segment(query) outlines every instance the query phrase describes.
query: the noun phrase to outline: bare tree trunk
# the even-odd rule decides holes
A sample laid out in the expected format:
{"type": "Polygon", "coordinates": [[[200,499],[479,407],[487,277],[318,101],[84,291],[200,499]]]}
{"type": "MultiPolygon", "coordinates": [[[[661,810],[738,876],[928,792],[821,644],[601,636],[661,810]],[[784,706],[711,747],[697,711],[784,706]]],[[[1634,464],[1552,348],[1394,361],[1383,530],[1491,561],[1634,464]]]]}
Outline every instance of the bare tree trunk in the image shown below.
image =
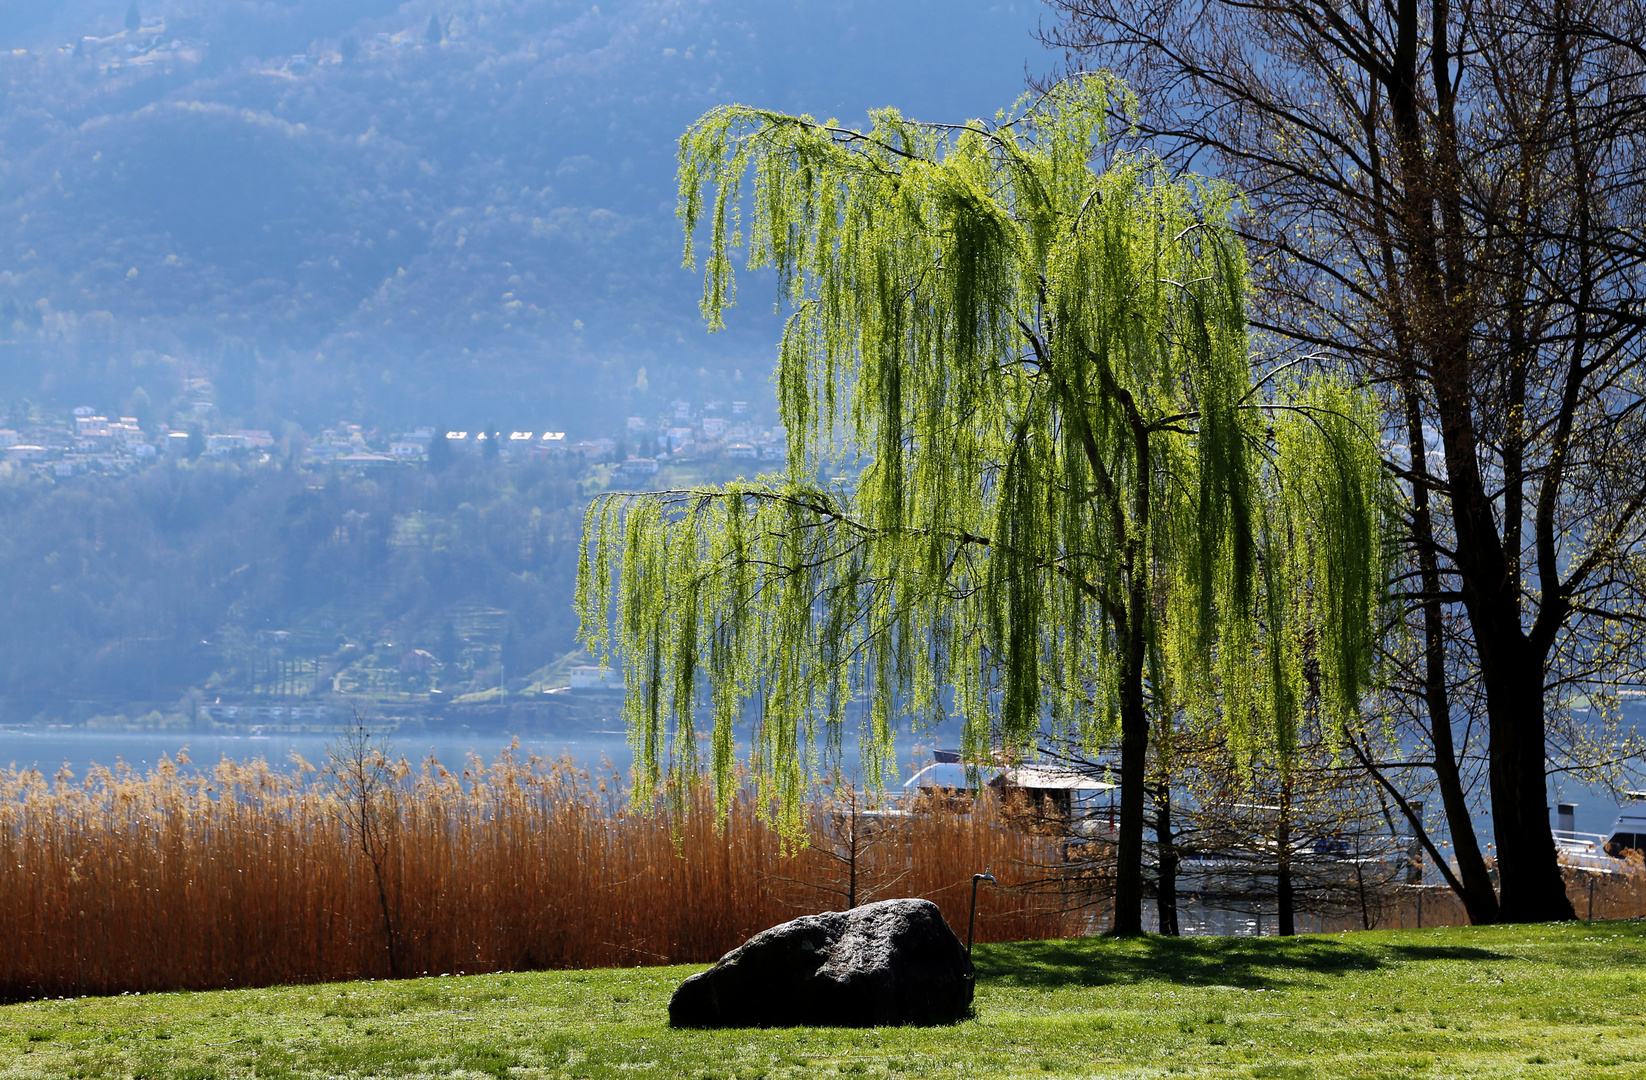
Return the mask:
{"type": "Polygon", "coordinates": [[[387,752],[367,729],[357,710],[354,727],[344,734],[339,744],[329,749],[332,773],[341,782],[349,827],[355,834],[372,873],[383,925],[390,978],[400,977],[400,963],[397,932],[389,892],[390,839],[386,822],[398,819],[390,786],[392,779],[387,752]]]}
{"type": "Polygon", "coordinates": [[[1357,857],[1355,867],[1356,883],[1362,919],[1363,929],[1368,930],[1373,929],[1373,920],[1371,919],[1367,893],[1361,861],[1357,857]]]}
{"type": "Polygon", "coordinates": [[[1517,666],[1511,662],[1486,673],[1487,699],[1499,698],[1489,714],[1491,727],[1490,778],[1502,917],[1511,923],[1575,919],[1559,864],[1548,812],[1542,664],[1530,659],[1517,666]]]}
{"type": "Polygon", "coordinates": [[[361,839],[373,872],[385,935],[390,978],[398,978],[400,974],[397,935],[388,894],[385,865],[387,860],[386,841],[381,824],[369,803],[363,803],[361,818],[361,839]]]}
{"type": "Polygon", "coordinates": [[[1442,588],[1431,515],[1427,455],[1420,408],[1408,354],[1403,388],[1408,447],[1412,462],[1413,482],[1412,536],[1415,541],[1422,601],[1424,658],[1423,691],[1434,758],[1434,770],[1459,872],[1453,883],[1472,925],[1492,923],[1499,919],[1499,905],[1480,847],[1458,766],[1447,683],[1444,623],[1440,596],[1442,588]]]}

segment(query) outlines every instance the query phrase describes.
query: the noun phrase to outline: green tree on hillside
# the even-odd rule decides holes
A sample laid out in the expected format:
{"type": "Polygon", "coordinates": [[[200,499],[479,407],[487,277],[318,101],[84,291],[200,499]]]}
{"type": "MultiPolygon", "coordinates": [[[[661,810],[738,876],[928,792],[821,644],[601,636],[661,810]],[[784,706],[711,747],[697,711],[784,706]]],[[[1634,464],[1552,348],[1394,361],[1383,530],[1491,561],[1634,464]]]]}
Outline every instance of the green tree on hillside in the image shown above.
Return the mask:
{"type": "Polygon", "coordinates": [[[455,457],[445,427],[436,430],[427,448],[427,465],[431,472],[440,473],[452,465],[455,457]]]}
{"type": "Polygon", "coordinates": [[[463,644],[452,621],[448,618],[442,625],[440,634],[438,658],[443,666],[449,670],[454,669],[461,657],[463,644]]]}
{"type": "Polygon", "coordinates": [[[734,792],[733,727],[750,697],[762,705],[750,760],[763,797],[794,832],[818,734],[837,750],[845,706],[863,692],[865,770],[884,773],[897,708],[921,719],[959,714],[968,758],[1020,754],[1046,726],[1091,741],[1119,739],[1122,789],[1115,932],[1141,931],[1144,776],[1152,713],[1221,721],[1236,756],[1291,749],[1300,710],[1313,700],[1338,725],[1354,712],[1367,678],[1380,588],[1378,419],[1367,398],[1331,381],[1251,377],[1245,328],[1246,262],[1228,223],[1238,204],[1218,185],[1172,176],[1152,156],[1112,149],[1104,115],[1126,92],[1107,77],[1080,77],[998,124],[924,125],[881,110],[867,132],[740,106],[712,110],[681,139],[680,198],[687,238],[708,225],[703,311],[713,328],[735,295],[730,250],[747,242],[750,267],[772,266],[791,309],[775,374],[792,467],[786,479],[650,495],[610,495],[591,506],[579,597],[584,637],[596,651],[609,647],[612,607],[644,797],[670,771],[679,791],[699,769],[696,707],[706,696],[714,718],[707,755],[723,802],[734,792]],[[822,487],[808,479],[841,454],[864,465],[856,479],[822,487]],[[752,216],[740,228],[741,183],[753,171],[752,216]]]}
{"type": "Polygon", "coordinates": [[[246,415],[254,407],[256,398],[256,379],[258,359],[256,350],[239,337],[230,337],[222,344],[216,376],[216,386],[220,402],[225,411],[237,415],[246,415]]]}

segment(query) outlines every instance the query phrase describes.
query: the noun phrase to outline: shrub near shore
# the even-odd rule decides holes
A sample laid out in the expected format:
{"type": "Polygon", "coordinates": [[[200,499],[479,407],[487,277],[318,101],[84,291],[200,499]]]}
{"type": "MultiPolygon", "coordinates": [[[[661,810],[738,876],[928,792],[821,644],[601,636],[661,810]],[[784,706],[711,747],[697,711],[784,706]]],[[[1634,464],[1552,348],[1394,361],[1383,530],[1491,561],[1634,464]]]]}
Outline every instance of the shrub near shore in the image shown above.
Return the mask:
{"type": "MultiPolygon", "coordinates": [[[[890,894],[929,897],[964,934],[971,874],[988,866],[1007,884],[1031,875],[1055,854],[1050,840],[1001,825],[998,807],[986,798],[966,807],[936,805],[860,842],[855,870],[829,838],[853,815],[819,804],[812,820],[820,848],[787,846],[744,796],[718,826],[707,792],[695,792],[674,808],[644,815],[628,812],[615,777],[591,775],[564,762],[505,754],[488,766],[475,757],[459,772],[430,759],[418,767],[380,757],[365,763],[383,775],[364,818],[358,790],[302,762],[289,769],[226,761],[202,774],[168,760],[144,775],[123,767],[48,779],[35,772],[0,773],[0,927],[0,999],[245,986],[443,973],[670,964],[712,960],[753,933],[806,911],[842,906],[853,883],[858,902],[890,894]]],[[[985,889],[979,897],[978,940],[1010,940],[1076,934],[1080,915],[1061,912],[1061,899],[985,889]]]]}

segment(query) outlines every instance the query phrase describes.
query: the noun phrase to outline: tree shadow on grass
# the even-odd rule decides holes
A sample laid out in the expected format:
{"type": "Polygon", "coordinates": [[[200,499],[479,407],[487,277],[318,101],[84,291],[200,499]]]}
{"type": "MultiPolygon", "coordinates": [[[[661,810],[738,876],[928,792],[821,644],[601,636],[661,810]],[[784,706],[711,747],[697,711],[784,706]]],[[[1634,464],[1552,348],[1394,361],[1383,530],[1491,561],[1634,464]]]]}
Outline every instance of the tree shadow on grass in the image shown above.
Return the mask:
{"type": "Polygon", "coordinates": [[[978,977],[1041,990],[1069,986],[1095,986],[1157,980],[1193,985],[1222,985],[1254,990],[1282,984],[1295,974],[1339,975],[1376,970],[1385,964],[1379,949],[1347,944],[1334,939],[1146,938],[1131,940],[1096,939],[1029,942],[980,949],[974,957],[978,977]]]}
{"type": "Polygon", "coordinates": [[[1074,986],[1095,986],[1162,980],[1185,985],[1220,985],[1252,990],[1286,985],[1296,975],[1337,976],[1375,971],[1391,963],[1438,961],[1479,961],[1510,960],[1515,957],[1472,946],[1363,944],[1332,937],[1268,938],[1150,937],[1126,940],[1095,938],[1029,942],[980,947],[974,958],[978,978],[1040,989],[1074,986]]]}
{"type": "Polygon", "coordinates": [[[1509,960],[1515,957],[1481,948],[1464,946],[1424,945],[1390,945],[1383,948],[1398,959],[1409,961],[1429,961],[1452,960],[1474,961],[1509,960]]]}

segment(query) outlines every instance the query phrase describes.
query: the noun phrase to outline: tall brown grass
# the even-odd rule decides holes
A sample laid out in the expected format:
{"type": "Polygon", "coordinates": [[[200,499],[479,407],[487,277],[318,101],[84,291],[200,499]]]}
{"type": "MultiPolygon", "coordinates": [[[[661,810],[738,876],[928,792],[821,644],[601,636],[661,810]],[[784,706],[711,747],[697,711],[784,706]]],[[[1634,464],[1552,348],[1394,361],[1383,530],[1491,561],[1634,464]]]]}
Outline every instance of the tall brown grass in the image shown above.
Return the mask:
{"type": "MultiPolygon", "coordinates": [[[[472,757],[458,773],[431,759],[419,767],[377,759],[392,781],[373,792],[371,813],[361,816],[356,789],[301,761],[287,769],[225,760],[209,772],[190,772],[182,755],[146,773],[96,768],[83,778],[26,771],[0,774],[0,998],[208,988],[431,973],[660,964],[712,960],[753,933],[804,912],[841,906],[841,814],[827,803],[813,808],[813,846],[786,844],[744,796],[718,825],[707,792],[694,792],[656,813],[630,813],[613,775],[591,775],[564,762],[505,754],[489,766],[472,757]],[[367,858],[373,829],[382,858],[367,858]]],[[[1006,826],[998,805],[984,797],[966,806],[931,804],[918,813],[879,819],[875,834],[859,848],[860,902],[888,895],[929,897],[964,937],[972,874],[988,866],[1002,884],[978,893],[978,941],[1064,936],[1079,929],[1058,895],[1020,891],[1055,854],[1052,840],[1006,826]]]]}
{"type": "MultiPolygon", "coordinates": [[[[1615,863],[1609,872],[1601,872],[1568,864],[1561,866],[1567,894],[1578,920],[1597,920],[1646,917],[1646,865],[1638,852],[1630,852],[1628,857],[1615,863]]],[[[1459,926],[1468,924],[1467,913],[1455,895],[1443,887],[1433,886],[1424,889],[1420,905],[1413,890],[1402,890],[1386,908],[1381,926],[1396,928],[1459,926]]]]}
{"type": "MultiPolygon", "coordinates": [[[[929,801],[901,814],[863,814],[856,794],[819,801],[812,809],[809,843],[785,843],[744,795],[718,825],[706,790],[660,801],[657,813],[631,813],[614,774],[590,774],[565,762],[505,753],[489,765],[473,758],[455,773],[431,758],[419,766],[375,759],[387,780],[362,816],[359,789],[301,761],[288,768],[224,761],[208,772],[189,771],[182,755],[145,773],[97,768],[84,777],[0,772],[0,999],[239,986],[434,973],[709,962],[754,933],[799,914],[894,896],[924,896],[938,903],[955,932],[965,936],[973,874],[988,867],[1001,884],[978,891],[977,941],[1072,936],[1106,925],[1104,872],[1067,875],[1058,837],[1025,825],[1022,809],[985,798],[929,801]],[[379,860],[372,859],[361,828],[375,829],[379,860]]],[[[1347,918],[1300,920],[1300,929],[1318,931],[1462,924],[1463,910],[1445,890],[1400,888],[1347,918]]],[[[1622,873],[1598,875],[1567,868],[1569,894],[1580,916],[1605,918],[1646,916],[1646,872],[1637,856],[1622,873]]]]}

